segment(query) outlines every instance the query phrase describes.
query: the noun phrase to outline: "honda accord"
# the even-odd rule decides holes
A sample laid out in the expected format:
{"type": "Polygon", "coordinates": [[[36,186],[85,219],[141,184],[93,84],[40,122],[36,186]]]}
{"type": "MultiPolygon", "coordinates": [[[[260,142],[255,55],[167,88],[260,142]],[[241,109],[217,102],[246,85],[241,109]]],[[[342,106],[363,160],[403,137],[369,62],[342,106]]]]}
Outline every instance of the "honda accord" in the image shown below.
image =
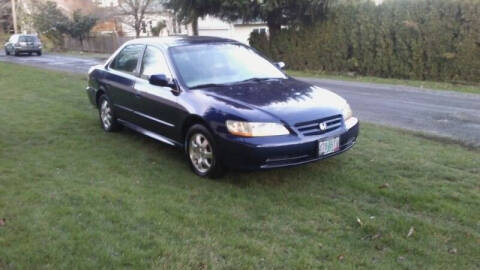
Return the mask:
{"type": "Polygon", "coordinates": [[[193,172],[202,177],[214,177],[220,175],[224,168],[232,168],[249,170],[268,169],[300,165],[328,158],[349,150],[356,142],[359,131],[359,121],[353,115],[349,104],[341,97],[329,91],[308,83],[290,77],[283,72],[284,62],[273,63],[250,47],[233,40],[210,37],[171,37],[167,38],[139,39],[128,42],[118,49],[104,65],[95,66],[90,69],[87,91],[90,102],[98,108],[101,126],[107,132],[117,131],[123,126],[162,142],[183,149],[193,172]]]}

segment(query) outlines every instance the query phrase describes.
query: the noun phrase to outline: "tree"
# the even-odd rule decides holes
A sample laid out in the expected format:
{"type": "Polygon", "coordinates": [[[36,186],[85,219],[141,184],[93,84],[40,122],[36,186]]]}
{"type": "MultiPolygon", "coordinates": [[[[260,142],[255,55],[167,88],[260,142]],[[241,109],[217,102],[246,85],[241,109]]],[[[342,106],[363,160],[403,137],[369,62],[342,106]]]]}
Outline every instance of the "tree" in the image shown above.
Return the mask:
{"type": "Polygon", "coordinates": [[[55,2],[48,1],[44,4],[40,3],[36,5],[36,11],[33,15],[33,20],[36,30],[53,42],[57,48],[62,48],[63,44],[63,38],[65,34],[70,36],[83,42],[86,36],[97,23],[97,17],[90,15],[82,15],[79,10],[75,11],[71,19],[66,16],[57,6],[55,2]]]}
{"type": "Polygon", "coordinates": [[[267,22],[271,37],[281,31],[282,26],[296,26],[310,24],[325,17],[329,5],[333,0],[252,0],[222,0],[221,9],[217,15],[223,18],[231,20],[242,19],[246,21],[262,20],[267,22]]]}
{"type": "Polygon", "coordinates": [[[11,3],[11,1],[9,0],[0,0],[0,31],[7,32],[11,29],[12,25],[11,3]]]}
{"type": "Polygon", "coordinates": [[[45,36],[54,43],[55,47],[61,47],[63,44],[63,35],[67,30],[69,23],[69,18],[65,15],[62,12],[57,6],[55,2],[48,1],[45,3],[38,3],[35,8],[36,11],[32,15],[33,22],[37,31],[41,34],[45,36]]]}
{"type": "Polygon", "coordinates": [[[118,6],[122,15],[129,15],[133,19],[124,23],[130,24],[134,28],[137,38],[139,37],[142,29],[142,24],[144,24],[145,13],[152,3],[152,0],[118,0],[118,6]]]}
{"type": "Polygon", "coordinates": [[[241,19],[245,21],[252,21],[261,20],[267,22],[271,36],[275,35],[280,31],[282,26],[295,26],[307,24],[311,24],[325,16],[329,3],[334,0],[169,0],[166,6],[174,10],[180,22],[187,24],[191,22],[195,35],[198,35],[198,18],[208,15],[214,15],[230,21],[241,19]]]}
{"type": "Polygon", "coordinates": [[[169,0],[166,4],[167,8],[173,9],[177,18],[180,23],[188,24],[192,24],[193,34],[197,36],[199,34],[198,27],[198,22],[199,18],[203,17],[210,14],[216,14],[220,13],[222,1],[220,0],[169,0]]]}
{"type": "Polygon", "coordinates": [[[156,26],[152,27],[151,30],[153,36],[157,37],[161,34],[160,33],[166,26],[165,22],[158,22],[156,26]]]}
{"type": "Polygon", "coordinates": [[[73,14],[72,19],[67,25],[65,29],[65,33],[69,35],[73,38],[80,40],[82,43],[86,36],[90,33],[91,29],[95,26],[98,20],[95,16],[89,15],[82,15],[80,10],[76,10],[73,14]]]}

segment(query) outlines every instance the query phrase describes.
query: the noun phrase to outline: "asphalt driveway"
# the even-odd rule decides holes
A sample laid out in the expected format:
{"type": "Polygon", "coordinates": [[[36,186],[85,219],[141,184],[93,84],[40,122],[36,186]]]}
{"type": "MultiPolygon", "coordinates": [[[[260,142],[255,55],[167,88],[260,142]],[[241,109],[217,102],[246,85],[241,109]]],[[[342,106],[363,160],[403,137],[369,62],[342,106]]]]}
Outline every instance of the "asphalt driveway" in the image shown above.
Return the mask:
{"type": "Polygon", "coordinates": [[[80,57],[70,56],[55,54],[45,54],[41,56],[32,55],[34,56],[22,55],[17,57],[13,56],[6,56],[2,49],[0,55],[0,61],[16,63],[47,69],[57,70],[75,73],[81,73],[85,74],[89,69],[92,66],[100,64],[102,61],[98,59],[86,57],[80,57]]]}
{"type": "MultiPolygon", "coordinates": [[[[346,98],[350,103],[355,114],[359,116],[361,121],[412,130],[434,135],[445,137],[460,141],[468,145],[480,147],[480,95],[445,91],[428,90],[411,87],[392,85],[363,83],[309,78],[300,78],[337,93],[346,98]]],[[[46,54],[40,57],[32,56],[13,57],[0,54],[0,61],[29,65],[41,68],[85,74],[91,66],[102,63],[102,60],[84,57],[77,57],[52,54],[46,54]]]]}

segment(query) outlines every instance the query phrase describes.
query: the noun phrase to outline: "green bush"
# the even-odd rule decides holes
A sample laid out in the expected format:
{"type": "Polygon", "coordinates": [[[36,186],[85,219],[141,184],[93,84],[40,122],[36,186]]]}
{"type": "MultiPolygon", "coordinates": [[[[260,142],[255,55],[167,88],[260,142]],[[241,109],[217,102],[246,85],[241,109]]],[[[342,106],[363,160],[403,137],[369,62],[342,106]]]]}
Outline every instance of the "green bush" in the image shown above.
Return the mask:
{"type": "Polygon", "coordinates": [[[339,5],[333,8],[327,18],[313,26],[307,26],[284,30],[270,40],[264,35],[252,34],[250,41],[251,45],[273,59],[285,61],[292,70],[314,70],[337,73],[352,72],[362,75],[407,79],[468,82],[480,82],[480,0],[388,0],[377,6],[371,1],[360,1],[339,5]]]}

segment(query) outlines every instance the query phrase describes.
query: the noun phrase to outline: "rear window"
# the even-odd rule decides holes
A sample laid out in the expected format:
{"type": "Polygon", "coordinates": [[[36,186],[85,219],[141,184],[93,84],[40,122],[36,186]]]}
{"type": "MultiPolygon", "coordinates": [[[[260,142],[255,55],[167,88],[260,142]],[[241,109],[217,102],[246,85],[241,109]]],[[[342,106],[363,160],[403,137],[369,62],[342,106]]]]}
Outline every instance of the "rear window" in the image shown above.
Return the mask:
{"type": "Polygon", "coordinates": [[[39,41],[37,37],[35,36],[21,36],[20,35],[18,43],[19,42],[37,42],[39,41]]]}

